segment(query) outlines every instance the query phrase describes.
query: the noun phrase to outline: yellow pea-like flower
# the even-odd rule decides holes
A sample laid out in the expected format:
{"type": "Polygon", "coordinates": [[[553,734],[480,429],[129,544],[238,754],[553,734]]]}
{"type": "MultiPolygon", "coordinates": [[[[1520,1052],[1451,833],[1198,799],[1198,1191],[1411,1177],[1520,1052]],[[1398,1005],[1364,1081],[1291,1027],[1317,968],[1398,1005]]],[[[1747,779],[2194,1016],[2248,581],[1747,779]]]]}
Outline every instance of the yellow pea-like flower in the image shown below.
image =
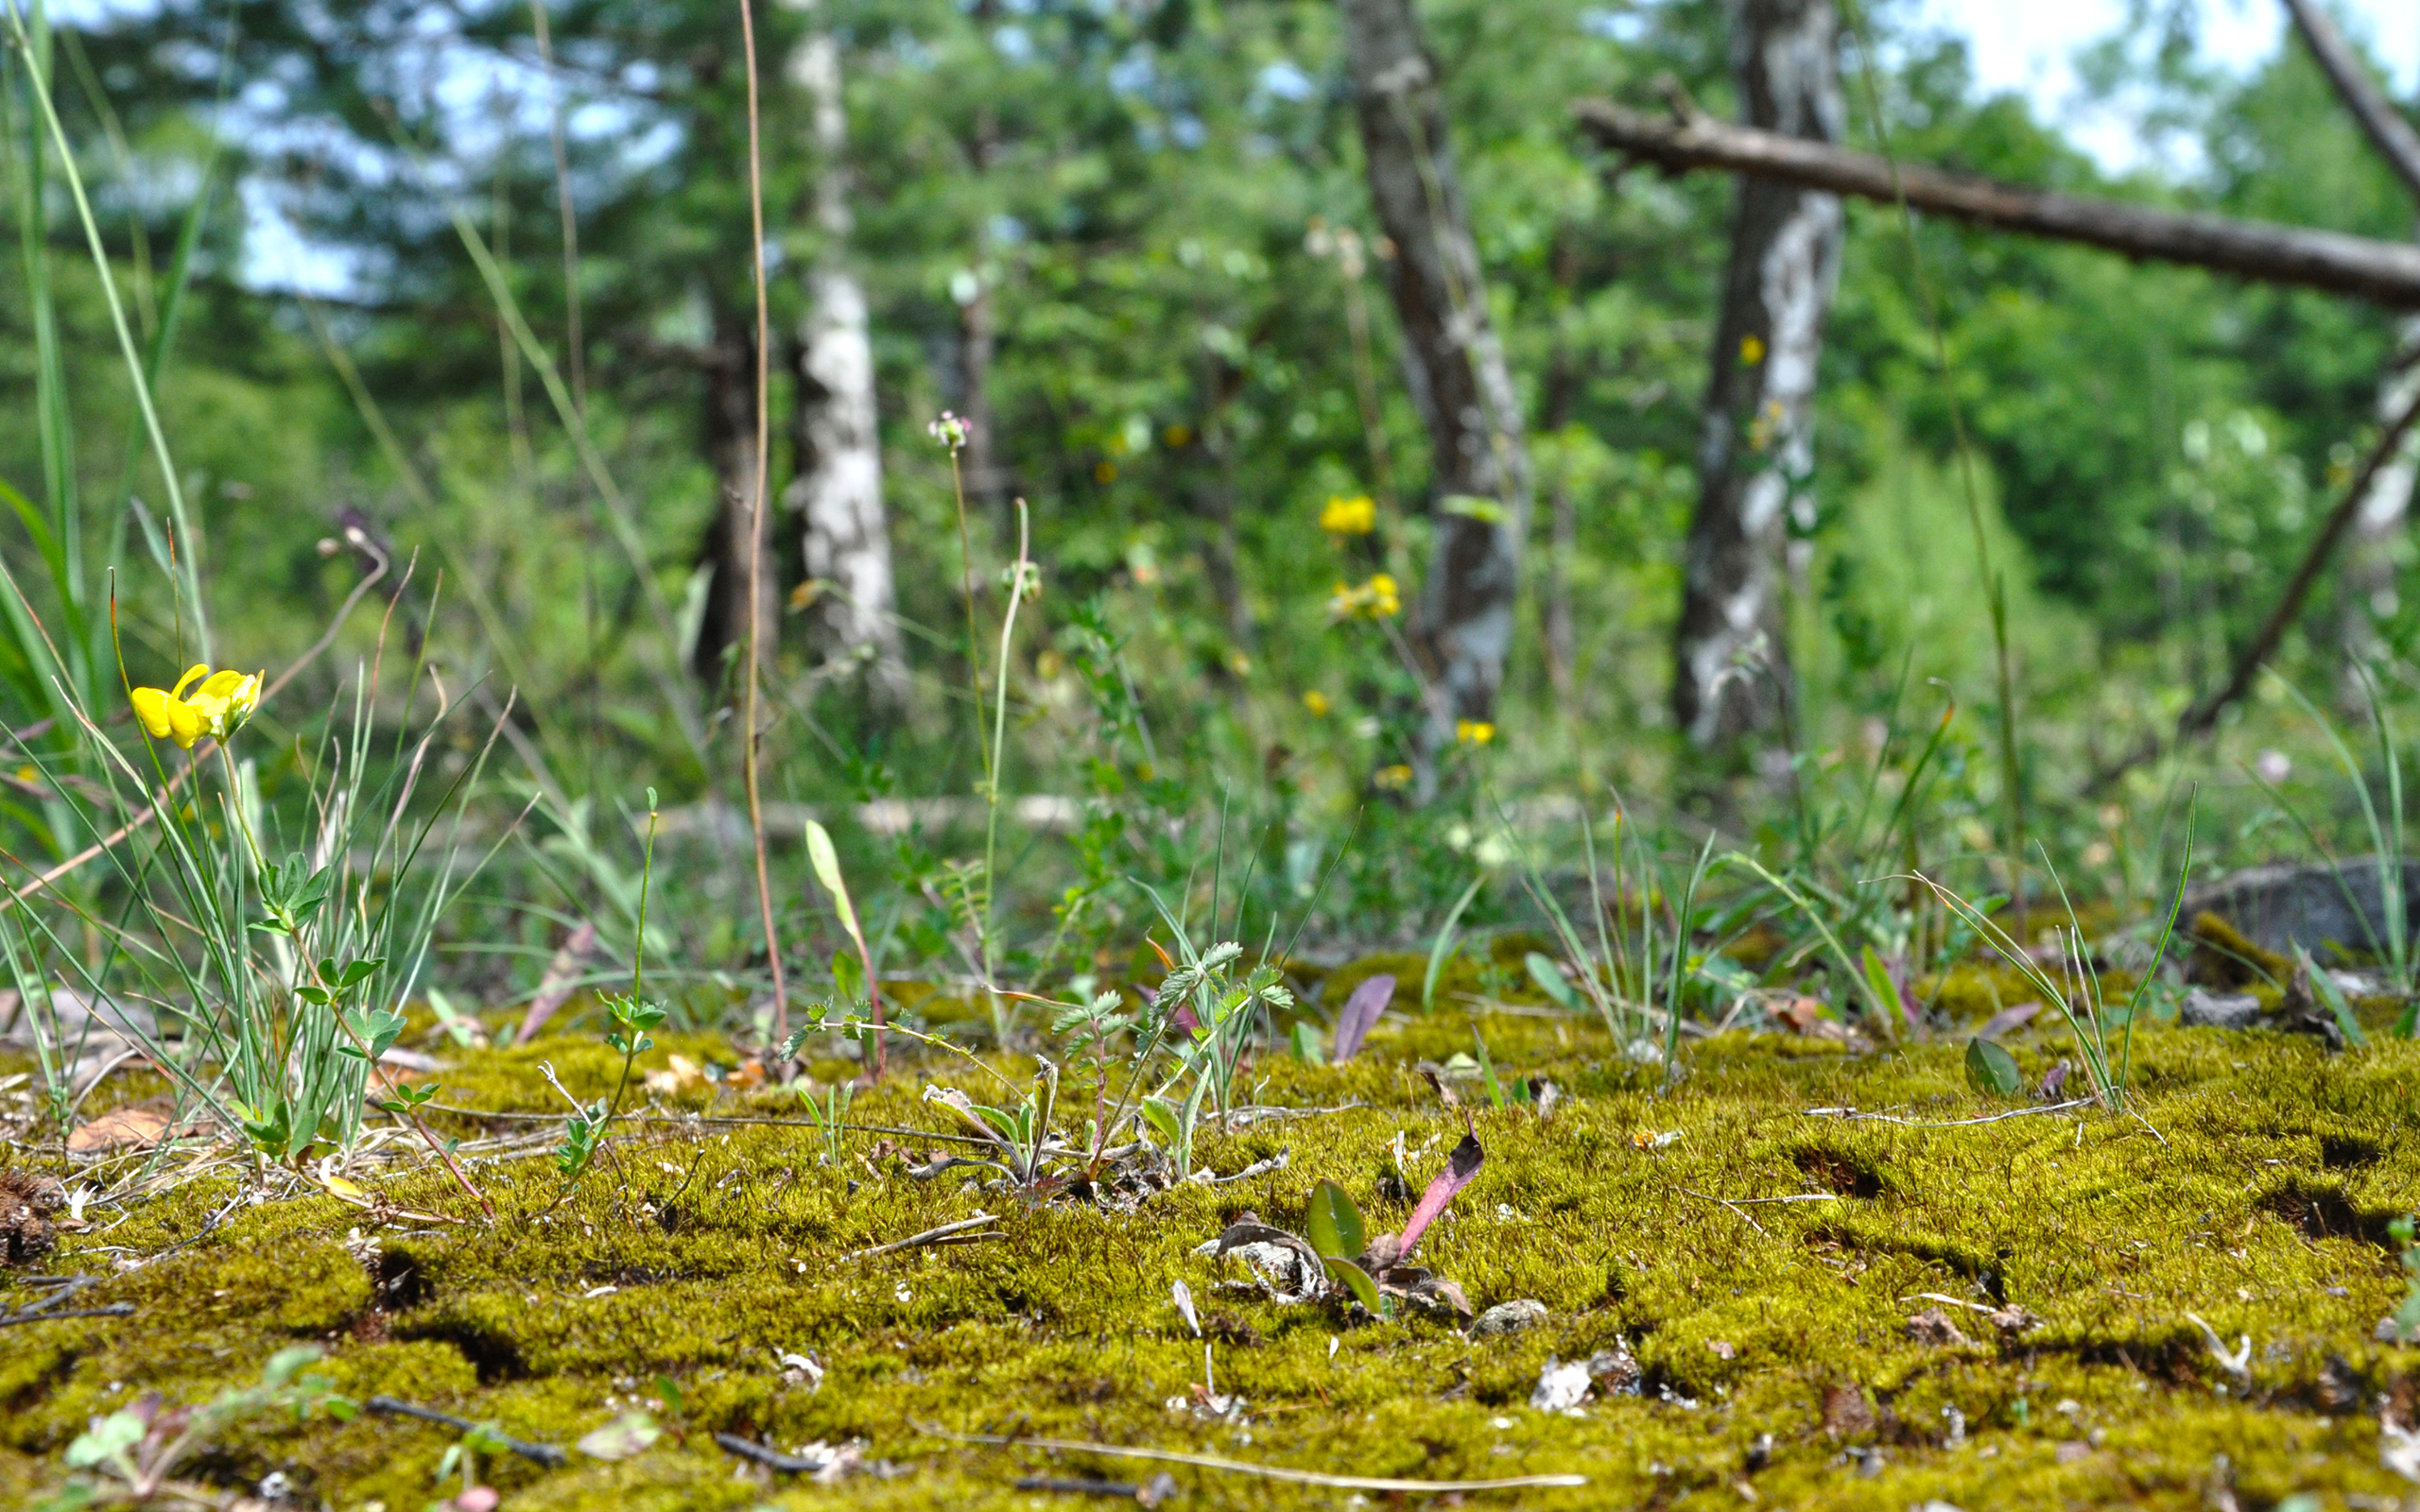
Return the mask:
{"type": "Polygon", "coordinates": [[[1374,532],[1375,524],[1374,502],[1367,496],[1349,498],[1338,496],[1329,499],[1320,515],[1320,524],[1324,531],[1339,535],[1368,535],[1374,532]]]}
{"type": "Polygon", "coordinates": [[[228,668],[213,673],[206,665],[198,663],[188,669],[170,690],[141,686],[130,691],[130,702],[142,727],[153,739],[172,739],[181,748],[189,749],[205,734],[223,740],[247,721],[258,705],[265,673],[244,674],[228,668]]]}

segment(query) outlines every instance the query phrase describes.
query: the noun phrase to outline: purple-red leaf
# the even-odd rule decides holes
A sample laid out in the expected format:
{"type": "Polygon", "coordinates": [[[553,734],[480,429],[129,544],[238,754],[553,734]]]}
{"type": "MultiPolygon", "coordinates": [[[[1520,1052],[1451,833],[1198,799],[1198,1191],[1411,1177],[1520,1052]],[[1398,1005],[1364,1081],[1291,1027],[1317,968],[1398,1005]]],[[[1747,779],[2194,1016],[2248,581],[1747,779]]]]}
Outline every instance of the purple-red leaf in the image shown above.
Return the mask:
{"type": "Polygon", "coordinates": [[[1339,1014],[1336,1023],[1331,1063],[1341,1064],[1357,1055],[1368,1032],[1375,1023],[1392,999],[1396,984],[1396,977],[1387,972],[1366,978],[1356,986],[1339,1014]]]}
{"type": "Polygon", "coordinates": [[[1474,1134],[1467,1134],[1450,1154],[1445,1167],[1430,1181],[1398,1238],[1401,1255],[1409,1256],[1426,1228],[1441,1215],[1453,1199],[1478,1174],[1484,1162],[1484,1150],[1474,1134]]]}

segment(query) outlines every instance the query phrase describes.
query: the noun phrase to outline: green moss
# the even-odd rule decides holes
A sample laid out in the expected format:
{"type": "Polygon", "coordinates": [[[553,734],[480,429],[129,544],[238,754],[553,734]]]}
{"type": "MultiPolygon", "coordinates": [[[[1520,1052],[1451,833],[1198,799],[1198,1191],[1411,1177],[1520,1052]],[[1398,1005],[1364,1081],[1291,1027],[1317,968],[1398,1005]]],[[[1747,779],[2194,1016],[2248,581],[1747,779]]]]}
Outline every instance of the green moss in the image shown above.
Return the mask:
{"type": "MultiPolygon", "coordinates": [[[[1133,1463],[948,1444],[918,1425],[1147,1444],[1357,1473],[1444,1477],[1579,1470],[1586,1490],[1520,1493],[1519,1505],[1744,1506],[1880,1506],[2201,1505],[2221,1452],[2245,1506],[2296,1493],[2401,1495],[2377,1460],[2377,1394],[2411,1393],[2410,1352],[2370,1339],[2404,1289],[2384,1226],[2411,1204],[2420,1156],[2410,1120],[2420,1046],[2399,1041],[2332,1058],[2303,1040],[2147,1026],[2136,1039],[2137,1118],[2066,1113],[1953,1125],[2007,1108],[1968,1090],[1954,1041],[1858,1057],[1787,1037],[1731,1034],[1689,1048],[1686,1078],[1667,1097],[1587,1020],[1442,1012],[1382,1023],[1356,1062],[1329,1069],[1276,1057],[1251,1073],[1257,1102],[1351,1109],[1209,1136],[1205,1162],[1228,1172],[1284,1150],[1283,1170],[1157,1194],[1132,1214],[1023,1199],[951,1174],[918,1182],[858,1135],[845,1174],[818,1167],[819,1135],[801,1125],[648,1121],[568,1194],[542,1153],[472,1159],[502,1223],[380,1225],[325,1194],[249,1207],[193,1240],[235,1189],[203,1181],[135,1209],[120,1228],[67,1237],[49,1269],[96,1270],[193,1241],[99,1292],[138,1313],[11,1330],[0,1353],[0,1501],[12,1504],[60,1476],[59,1453],[88,1418],[147,1389],[192,1400],[251,1378],[269,1352],[303,1337],[325,1344],[338,1386],[359,1398],[381,1391],[564,1445],[674,1377],[693,1431],[626,1463],[493,1467],[514,1507],[1026,1506],[1013,1479],[1039,1469],[1135,1478],[1133,1463]],[[1409,1065],[1466,1048],[1476,1025],[1507,1074],[1547,1074],[1574,1095],[1555,1116],[1474,1111],[1488,1165],[1421,1248],[1479,1305],[1535,1297],[1550,1315],[1530,1333],[1477,1344],[1429,1316],[1357,1328],[1321,1308],[1281,1309],[1192,1249],[1243,1210],[1291,1222],[1323,1177],[1356,1193],[1375,1227],[1404,1216],[1374,1186],[1400,1129],[1415,1185],[1462,1129],[1409,1065]],[[856,1437],[896,1472],[827,1488],[743,1478],[704,1435],[719,1429],[792,1444],[856,1437]],[[1541,1367],[1621,1342],[1636,1352],[1650,1389],[1562,1418],[1526,1405],[1541,1367]],[[1248,1400],[1242,1428],[1169,1410],[1201,1380],[1202,1352],[1168,1298],[1186,1280],[1213,1333],[1218,1386],[1248,1400]],[[1000,1215],[1001,1242],[836,1259],[981,1210],[1000,1215]],[[2247,1383],[2219,1366],[2187,1313],[2254,1343],[2247,1383]],[[1912,1342],[1906,1318],[1939,1304],[1971,1339],[1962,1349],[1912,1342]],[[1870,1405],[1872,1426],[1825,1422],[1825,1392],[1846,1386],[1870,1405]],[[819,1390],[782,1376],[781,1353],[811,1353],[828,1371],[819,1390]],[[1981,1309],[2025,1307],[2039,1325],[2005,1339],[1981,1309]],[[1854,1107],[1910,1123],[1808,1113],[1854,1107]],[[1870,1479],[1845,1449],[1878,1449],[1870,1479]]],[[[449,1430],[366,1416],[349,1424],[262,1421],[235,1436],[207,1468],[224,1485],[282,1468],[337,1508],[424,1505],[449,1430]]],[[[447,1102],[502,1111],[547,1109],[542,1057],[581,1096],[609,1086],[618,1061],[586,1040],[561,1035],[446,1071],[447,1102]]],[[[964,1066],[898,1053],[892,1083],[858,1097],[860,1123],[942,1129],[916,1099],[923,1077],[969,1086],[964,1066]]],[[[1333,1505],[1340,1497],[1180,1468],[1190,1505],[1333,1505]]],[[[399,1208],[459,1216],[465,1206],[440,1172],[406,1165],[370,1184],[399,1208]]],[[[694,1090],[663,1108],[769,1116],[783,1099],[694,1090]]],[[[2069,1048],[2040,1025],[2010,1041],[2029,1076],[2069,1048]]],[[[646,1062],[738,1058],[709,1038],[671,1036],[646,1062]]],[[[450,1118],[466,1139],[531,1125],[450,1118]]]]}

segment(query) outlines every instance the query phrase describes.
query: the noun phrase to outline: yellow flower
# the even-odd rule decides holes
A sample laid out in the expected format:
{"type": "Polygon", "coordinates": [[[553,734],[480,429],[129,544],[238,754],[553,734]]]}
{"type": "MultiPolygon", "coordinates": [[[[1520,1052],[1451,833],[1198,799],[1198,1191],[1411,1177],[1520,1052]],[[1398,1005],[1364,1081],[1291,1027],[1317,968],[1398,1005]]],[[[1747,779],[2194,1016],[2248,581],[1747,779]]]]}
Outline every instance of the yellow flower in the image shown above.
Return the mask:
{"type": "Polygon", "coordinates": [[[1375,529],[1374,502],[1368,496],[1357,496],[1349,499],[1333,495],[1321,512],[1320,524],[1324,531],[1339,535],[1369,535],[1375,529]]]}
{"type": "Polygon", "coordinates": [[[1754,367],[1761,363],[1766,352],[1765,343],[1753,334],[1743,337],[1740,344],[1740,359],[1745,366],[1754,367]]]}
{"type": "Polygon", "coordinates": [[[1373,576],[1367,588],[1372,596],[1372,617],[1392,617],[1401,612],[1396,582],[1388,573],[1378,573],[1373,576]]]}
{"type": "Polygon", "coordinates": [[[140,722],[153,739],[173,739],[181,748],[189,749],[205,734],[223,741],[249,719],[259,702],[264,673],[243,674],[228,668],[213,673],[203,663],[190,667],[169,692],[145,686],[131,690],[130,700],[140,722]]]}
{"type": "Polygon", "coordinates": [[[1491,744],[1495,734],[1495,727],[1491,722],[1463,719],[1457,722],[1457,742],[1462,744],[1483,746],[1491,744]]]}
{"type": "Polygon", "coordinates": [[[1362,617],[1374,619],[1392,617],[1402,610],[1396,583],[1390,574],[1378,573],[1359,588],[1338,583],[1327,605],[1331,615],[1340,619],[1362,617]]]}
{"type": "Polygon", "coordinates": [[[1303,702],[1306,710],[1315,717],[1324,717],[1330,711],[1332,706],[1328,697],[1320,690],[1309,690],[1303,695],[1303,702]]]}
{"type": "Polygon", "coordinates": [[[1374,784],[1382,789],[1398,790],[1408,787],[1412,780],[1412,769],[1406,764],[1395,764],[1378,769],[1373,776],[1374,784]]]}

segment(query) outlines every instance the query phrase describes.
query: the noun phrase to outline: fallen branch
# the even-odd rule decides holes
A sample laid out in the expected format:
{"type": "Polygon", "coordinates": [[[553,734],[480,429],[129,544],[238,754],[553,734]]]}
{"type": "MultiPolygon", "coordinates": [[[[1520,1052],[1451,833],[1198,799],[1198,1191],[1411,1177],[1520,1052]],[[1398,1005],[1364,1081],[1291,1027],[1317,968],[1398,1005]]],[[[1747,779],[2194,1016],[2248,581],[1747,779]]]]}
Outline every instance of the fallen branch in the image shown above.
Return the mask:
{"type": "Polygon", "coordinates": [[[2014,1118],[2050,1114],[2098,1104],[2096,1098],[2083,1098],[2040,1107],[2023,1108],[1978,1118],[1944,1121],[1915,1121],[1886,1114],[1859,1112],[1853,1108],[1816,1108],[1803,1110],[1806,1116],[1835,1117],[1847,1121],[1875,1121],[1916,1128],[1939,1128],[1969,1126],[1994,1123],[2014,1118]]]}
{"type": "Polygon", "coordinates": [[[780,1473],[802,1474],[819,1474],[827,1469],[831,1462],[827,1459],[810,1459],[790,1455],[734,1434],[717,1432],[713,1436],[714,1442],[728,1452],[780,1473]]]}
{"type": "Polygon", "coordinates": [[[1240,1461],[1220,1456],[1143,1447],[1014,1435],[958,1434],[927,1424],[910,1424],[925,1436],[949,1442],[1027,1448],[1145,1460],[1255,1476],[1279,1482],[1333,1488],[1432,1495],[1540,1487],[1574,1487],[1588,1485],[1586,1476],[1565,1473],[1464,1480],[1435,1480],[1342,1475],[1240,1461]]]}
{"type": "Polygon", "coordinates": [[[836,1263],[847,1263],[908,1249],[938,1241],[997,1221],[989,1213],[979,1213],[970,1218],[941,1226],[900,1240],[840,1256],[836,1263]]]}
{"type": "Polygon", "coordinates": [[[2101,198],[2066,195],[1922,165],[1893,165],[1877,156],[1718,120],[1691,110],[1683,120],[1652,115],[1600,101],[1581,101],[1572,108],[1581,127],[1600,145],[1633,162],[1649,162],[1671,173],[1712,167],[1885,203],[1897,203],[1902,189],[1908,206],[1994,229],[2099,247],[2135,258],[2200,266],[2260,282],[2317,288],[2398,308],[2420,308],[2420,246],[2198,213],[2176,212],[2101,198]]]}
{"type": "MultiPolygon", "coordinates": [[[[410,1403],[385,1395],[372,1396],[363,1404],[364,1409],[376,1415],[402,1417],[450,1428],[465,1433],[484,1425],[475,1421],[410,1403]]],[[[551,1468],[560,1468],[568,1462],[567,1452],[559,1446],[523,1441],[496,1431],[495,1437],[510,1452],[526,1459],[551,1468]]]]}

